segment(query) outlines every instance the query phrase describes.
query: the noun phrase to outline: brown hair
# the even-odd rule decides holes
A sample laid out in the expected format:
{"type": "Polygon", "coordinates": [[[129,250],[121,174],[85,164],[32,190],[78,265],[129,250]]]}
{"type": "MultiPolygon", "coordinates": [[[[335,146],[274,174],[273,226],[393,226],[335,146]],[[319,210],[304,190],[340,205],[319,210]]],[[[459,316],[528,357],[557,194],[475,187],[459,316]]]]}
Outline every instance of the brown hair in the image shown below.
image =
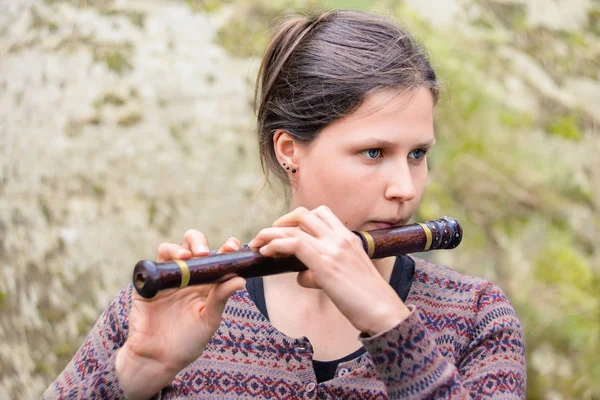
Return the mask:
{"type": "Polygon", "coordinates": [[[306,144],[311,143],[325,126],[351,113],[358,108],[369,93],[379,89],[392,88],[412,89],[422,85],[430,88],[435,104],[439,97],[439,88],[435,73],[424,49],[407,31],[388,18],[358,11],[342,10],[332,10],[311,17],[299,16],[288,18],[279,24],[263,58],[259,71],[255,94],[261,164],[267,180],[270,169],[283,183],[287,182],[287,175],[278,163],[273,144],[273,134],[279,128],[289,133],[295,141],[306,144]]]}

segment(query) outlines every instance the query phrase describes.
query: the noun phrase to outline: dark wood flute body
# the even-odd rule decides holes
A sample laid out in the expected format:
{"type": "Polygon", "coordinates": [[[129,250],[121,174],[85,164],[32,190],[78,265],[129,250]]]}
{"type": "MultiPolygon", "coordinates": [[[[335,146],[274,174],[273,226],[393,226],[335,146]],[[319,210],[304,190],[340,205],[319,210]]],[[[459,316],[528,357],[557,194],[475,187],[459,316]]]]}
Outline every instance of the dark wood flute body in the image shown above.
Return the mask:
{"type": "MultiPolygon", "coordinates": [[[[296,257],[275,258],[262,256],[257,250],[246,246],[240,250],[232,253],[215,254],[204,257],[181,261],[158,263],[146,260],[138,261],[133,272],[133,284],[138,293],[145,298],[152,298],[161,290],[223,281],[235,276],[247,278],[290,272],[298,272],[308,269],[296,257]]],[[[372,259],[440,249],[452,249],[459,245],[462,239],[462,228],[454,218],[444,217],[437,220],[391,228],[359,232],[354,232],[361,239],[364,249],[372,259]]]]}

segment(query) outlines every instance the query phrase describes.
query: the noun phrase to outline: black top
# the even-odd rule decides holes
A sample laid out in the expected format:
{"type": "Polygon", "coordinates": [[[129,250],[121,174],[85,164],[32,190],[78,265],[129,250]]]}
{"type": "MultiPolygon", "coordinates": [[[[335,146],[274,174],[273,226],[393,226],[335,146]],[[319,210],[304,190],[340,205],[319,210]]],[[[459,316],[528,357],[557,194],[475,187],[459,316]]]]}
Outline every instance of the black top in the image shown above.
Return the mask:
{"type": "MultiPolygon", "coordinates": [[[[413,279],[415,267],[414,261],[409,256],[397,256],[390,279],[390,284],[398,294],[404,303],[405,302],[411,287],[413,279]]],[[[318,383],[329,380],[333,378],[337,369],[338,363],[349,361],[361,355],[366,351],[364,347],[346,356],[336,360],[328,361],[321,361],[313,360],[313,365],[318,383]]],[[[259,277],[247,279],[246,288],[251,298],[265,318],[269,319],[265,300],[263,278],[259,277]]]]}

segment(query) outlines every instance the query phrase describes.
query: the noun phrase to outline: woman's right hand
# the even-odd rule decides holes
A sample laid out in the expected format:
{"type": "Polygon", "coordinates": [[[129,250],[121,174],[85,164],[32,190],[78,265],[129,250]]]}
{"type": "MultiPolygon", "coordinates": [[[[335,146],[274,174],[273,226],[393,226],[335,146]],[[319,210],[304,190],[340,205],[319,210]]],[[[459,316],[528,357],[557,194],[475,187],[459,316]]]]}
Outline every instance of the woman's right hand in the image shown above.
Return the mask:
{"type": "MultiPolygon", "coordinates": [[[[129,334],[124,346],[118,351],[116,361],[116,373],[121,386],[129,398],[149,398],[171,382],[175,375],[199,357],[219,326],[224,308],[231,294],[245,285],[245,280],[239,276],[221,283],[192,286],[181,289],[173,289],[159,292],[153,299],[144,299],[134,290],[132,296],[132,305],[129,317],[129,334]]],[[[208,243],[205,235],[196,230],[188,230],[185,235],[182,244],[164,243],[159,246],[157,262],[165,262],[177,259],[185,260],[194,257],[202,257],[209,254],[208,243]]],[[[224,243],[218,252],[228,252],[240,250],[241,245],[239,239],[231,238],[224,243]]]]}

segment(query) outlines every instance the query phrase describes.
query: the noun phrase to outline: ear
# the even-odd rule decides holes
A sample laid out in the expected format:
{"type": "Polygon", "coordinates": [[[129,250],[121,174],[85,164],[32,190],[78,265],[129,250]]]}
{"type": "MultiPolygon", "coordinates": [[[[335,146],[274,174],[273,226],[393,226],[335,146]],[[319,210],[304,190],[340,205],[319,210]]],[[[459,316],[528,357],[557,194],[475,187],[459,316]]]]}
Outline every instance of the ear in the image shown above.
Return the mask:
{"type": "Polygon", "coordinates": [[[298,155],[299,149],[298,143],[296,143],[290,134],[286,131],[282,129],[277,129],[274,134],[273,139],[274,150],[277,158],[280,164],[286,163],[287,166],[294,165],[296,164],[296,159],[298,155]]]}

